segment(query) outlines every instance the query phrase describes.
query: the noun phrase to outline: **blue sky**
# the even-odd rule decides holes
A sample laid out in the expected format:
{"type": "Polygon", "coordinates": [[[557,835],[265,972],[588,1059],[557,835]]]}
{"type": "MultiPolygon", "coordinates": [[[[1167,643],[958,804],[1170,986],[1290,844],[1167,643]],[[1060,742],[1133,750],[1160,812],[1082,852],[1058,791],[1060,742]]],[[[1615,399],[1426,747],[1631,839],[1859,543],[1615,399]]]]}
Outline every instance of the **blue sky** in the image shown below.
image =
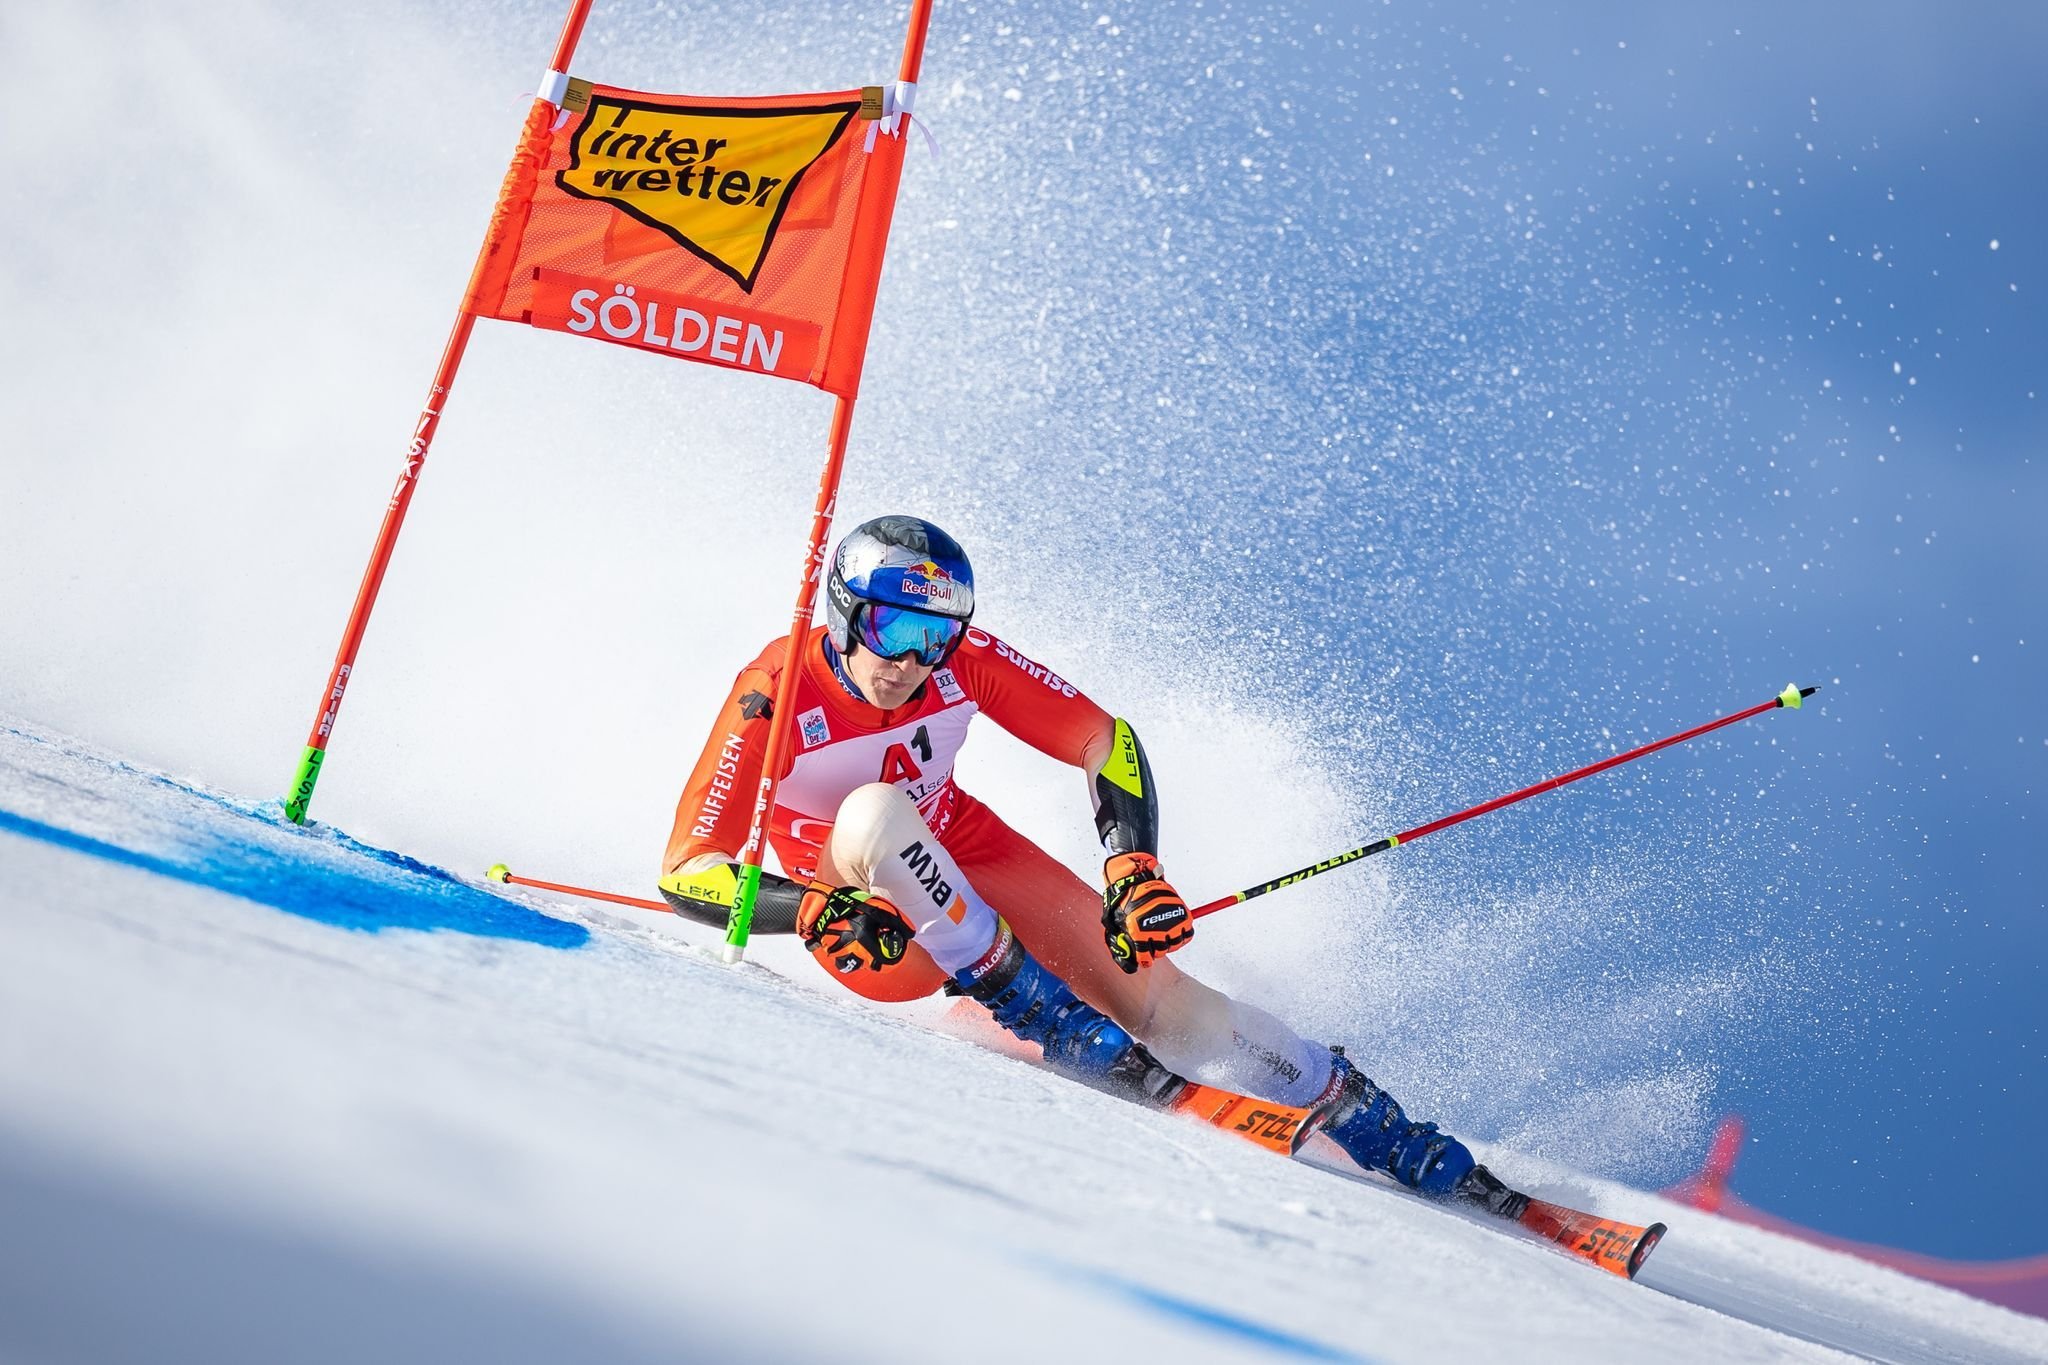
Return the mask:
{"type": "MultiPolygon", "coordinates": [[[[1676,825],[1720,834],[1741,870],[1723,897],[1754,896],[1769,917],[1728,905],[1728,922],[1823,940],[1834,980],[1766,1028],[1720,1039],[1721,1103],[1753,1119],[1737,1184],[1753,1202],[1829,1230],[1958,1257],[2035,1253],[2044,1202],[2007,1168],[2044,1127],[2041,970],[2048,956],[2038,795],[2048,758],[2043,466],[2044,258],[2040,247],[2042,127],[2027,68],[2048,23],[2026,7],[1677,7],[1457,5],[1385,10],[1411,70],[1390,78],[1384,42],[1318,65],[1338,88],[1395,87],[1331,141],[1376,145],[1375,114],[1424,123],[1435,148],[1501,148],[1466,163],[1465,181],[1578,211],[1561,247],[1513,276],[1538,306],[1564,293],[1573,270],[1614,271],[1621,302],[1594,329],[1517,317],[1534,363],[1551,362],[1579,412],[1629,417],[1622,438],[1488,421],[1544,468],[1528,520],[1564,547],[1549,555],[1497,526],[1476,536],[1534,585],[1450,616],[1492,630],[1489,675],[1505,685],[1562,662],[1577,681],[1563,696],[1533,688],[1483,719],[1466,714],[1463,741],[1517,753],[1516,778],[1567,767],[1603,715],[1631,742],[1732,709],[1787,677],[1826,685],[1815,711],[1727,738],[1725,753],[1642,774],[1643,804],[1564,830],[1600,844],[1666,837],[1676,825]],[[1573,717],[1578,738],[1539,756],[1518,733],[1573,717]]],[[[1422,653],[1423,629],[1366,633],[1383,652],[1422,653]]],[[[1501,501],[1480,494],[1471,520],[1494,521],[1501,501]]],[[[1474,839],[1524,835],[1509,818],[1474,839]]]]}

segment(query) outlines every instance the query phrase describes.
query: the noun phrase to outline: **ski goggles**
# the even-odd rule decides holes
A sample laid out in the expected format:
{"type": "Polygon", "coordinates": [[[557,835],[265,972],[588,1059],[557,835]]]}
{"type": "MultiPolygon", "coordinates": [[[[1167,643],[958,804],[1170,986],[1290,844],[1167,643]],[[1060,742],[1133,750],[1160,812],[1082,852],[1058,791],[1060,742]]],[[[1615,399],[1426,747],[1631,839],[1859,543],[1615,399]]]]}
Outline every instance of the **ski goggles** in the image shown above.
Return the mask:
{"type": "Polygon", "coordinates": [[[906,608],[868,603],[861,606],[855,618],[856,636],[863,645],[880,657],[893,660],[907,654],[915,656],[919,664],[936,668],[952,653],[965,633],[967,622],[906,608]]]}

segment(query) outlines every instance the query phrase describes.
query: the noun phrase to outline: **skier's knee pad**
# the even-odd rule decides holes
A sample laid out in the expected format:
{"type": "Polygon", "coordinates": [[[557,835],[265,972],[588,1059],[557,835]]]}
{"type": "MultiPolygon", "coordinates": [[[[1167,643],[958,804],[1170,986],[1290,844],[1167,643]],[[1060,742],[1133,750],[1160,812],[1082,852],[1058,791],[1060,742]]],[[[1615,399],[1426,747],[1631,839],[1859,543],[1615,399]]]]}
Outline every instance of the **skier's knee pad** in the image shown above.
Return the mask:
{"type": "MultiPolygon", "coordinates": [[[[856,788],[841,801],[827,845],[824,871],[843,882],[881,895],[903,908],[894,893],[878,885],[875,874],[894,842],[930,836],[914,804],[903,790],[887,784],[873,783],[856,788]]],[[[950,975],[934,961],[921,941],[914,941],[902,962],[883,972],[859,972],[833,977],[839,984],[871,1000],[897,1002],[927,997],[939,991],[950,975]]]]}
{"type": "Polygon", "coordinates": [[[856,787],[841,802],[835,814],[829,845],[832,861],[845,875],[867,877],[884,855],[884,851],[911,831],[925,829],[922,818],[908,794],[893,785],[876,782],[856,787]]]}
{"type": "Polygon", "coordinates": [[[856,788],[841,802],[829,843],[830,862],[847,883],[886,898],[916,928],[915,940],[945,972],[954,972],[969,964],[995,940],[997,917],[970,887],[957,862],[925,824],[915,804],[899,788],[875,782],[856,788]]]}

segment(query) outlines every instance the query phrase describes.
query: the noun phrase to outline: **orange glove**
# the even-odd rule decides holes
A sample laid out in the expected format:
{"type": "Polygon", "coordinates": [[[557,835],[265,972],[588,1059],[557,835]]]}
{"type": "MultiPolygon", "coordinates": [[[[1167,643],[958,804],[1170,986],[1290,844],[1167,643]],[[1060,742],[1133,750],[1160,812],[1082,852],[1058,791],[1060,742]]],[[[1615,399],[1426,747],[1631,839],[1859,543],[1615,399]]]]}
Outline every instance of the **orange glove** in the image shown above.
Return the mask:
{"type": "Polygon", "coordinates": [[[807,888],[797,910],[796,929],[807,948],[825,967],[841,975],[865,969],[881,971],[902,962],[916,930],[889,901],[864,891],[812,882],[807,888]]]}
{"type": "Polygon", "coordinates": [[[1161,875],[1157,859],[1149,853],[1135,852],[1111,856],[1105,864],[1104,931],[1110,953],[1124,973],[1133,974],[1153,957],[1176,950],[1192,939],[1194,929],[1188,904],[1161,875]]]}

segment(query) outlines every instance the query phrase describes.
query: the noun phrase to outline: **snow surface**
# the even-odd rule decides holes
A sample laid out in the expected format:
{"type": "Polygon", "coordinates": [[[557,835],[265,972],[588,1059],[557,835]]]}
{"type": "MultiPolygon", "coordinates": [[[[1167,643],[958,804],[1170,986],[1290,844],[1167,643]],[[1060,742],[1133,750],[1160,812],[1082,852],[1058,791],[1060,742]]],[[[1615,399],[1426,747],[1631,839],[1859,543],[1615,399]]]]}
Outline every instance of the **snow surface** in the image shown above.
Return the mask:
{"type": "Polygon", "coordinates": [[[649,915],[497,891],[177,782],[15,722],[0,729],[0,1249],[0,1357],[52,1361],[230,1360],[1133,1359],[1583,1360],[1589,1352],[1632,1359],[1787,1361],[1840,1358],[1822,1342],[1888,1361],[2048,1360],[2048,1323],[1498,1148],[1486,1158],[1522,1188],[1633,1221],[1667,1220],[1673,1229],[1634,1285],[1370,1179],[1282,1159],[1202,1128],[1101,1097],[969,1041],[936,1003],[887,1012],[855,1003],[780,943],[733,970],[712,960],[708,932],[649,915]]]}

